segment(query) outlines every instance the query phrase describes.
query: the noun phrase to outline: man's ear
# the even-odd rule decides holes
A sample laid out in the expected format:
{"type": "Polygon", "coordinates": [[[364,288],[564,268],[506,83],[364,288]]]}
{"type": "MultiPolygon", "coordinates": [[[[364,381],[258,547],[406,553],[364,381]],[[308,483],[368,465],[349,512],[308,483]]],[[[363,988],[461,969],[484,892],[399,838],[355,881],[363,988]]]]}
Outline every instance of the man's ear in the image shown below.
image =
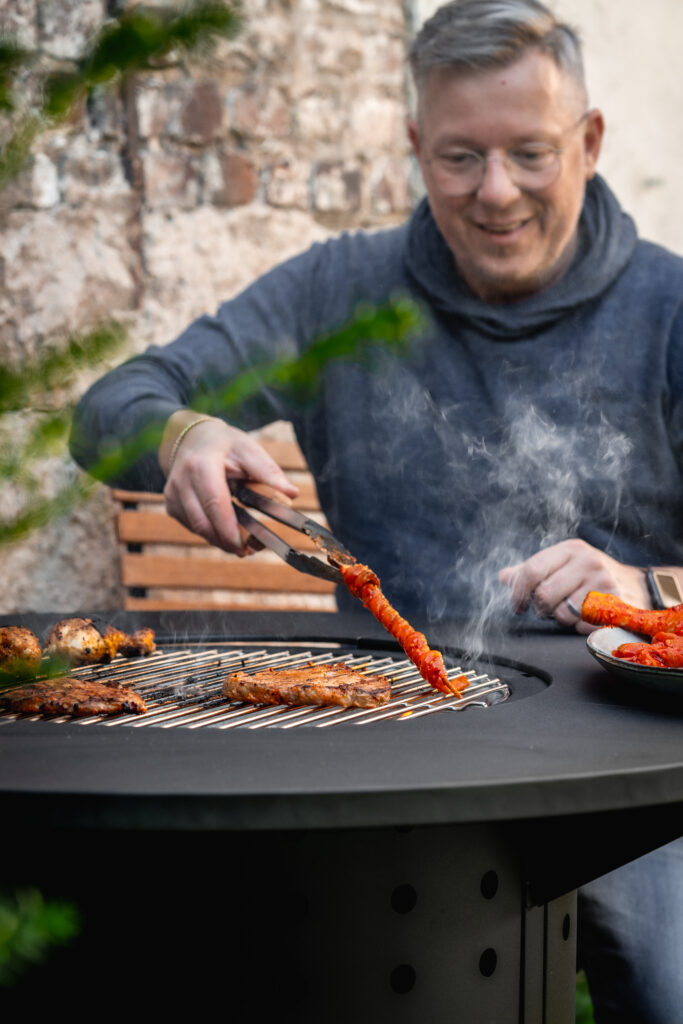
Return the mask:
{"type": "Polygon", "coordinates": [[[414,153],[417,159],[420,160],[420,135],[417,122],[414,118],[410,118],[407,123],[408,136],[414,153]]]}
{"type": "Polygon", "coordinates": [[[590,111],[586,119],[583,138],[586,167],[586,180],[592,179],[596,172],[596,167],[601,148],[605,127],[601,110],[595,109],[590,111]]]}

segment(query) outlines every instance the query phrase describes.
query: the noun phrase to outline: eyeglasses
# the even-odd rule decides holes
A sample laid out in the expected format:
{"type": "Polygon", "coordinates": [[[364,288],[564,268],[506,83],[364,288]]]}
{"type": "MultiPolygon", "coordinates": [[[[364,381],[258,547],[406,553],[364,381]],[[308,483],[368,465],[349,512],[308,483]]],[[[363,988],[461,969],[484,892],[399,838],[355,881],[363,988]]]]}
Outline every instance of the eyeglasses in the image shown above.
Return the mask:
{"type": "MultiPolygon", "coordinates": [[[[512,182],[521,190],[533,192],[542,190],[555,183],[560,174],[562,148],[545,143],[531,141],[502,152],[502,161],[512,182]]],[[[432,169],[435,181],[444,193],[456,196],[463,196],[478,190],[483,180],[487,163],[495,151],[484,153],[456,146],[449,146],[425,161],[432,169]]],[[[590,111],[586,111],[580,119],[563,133],[565,137],[576,130],[589,116],[590,111]]]]}

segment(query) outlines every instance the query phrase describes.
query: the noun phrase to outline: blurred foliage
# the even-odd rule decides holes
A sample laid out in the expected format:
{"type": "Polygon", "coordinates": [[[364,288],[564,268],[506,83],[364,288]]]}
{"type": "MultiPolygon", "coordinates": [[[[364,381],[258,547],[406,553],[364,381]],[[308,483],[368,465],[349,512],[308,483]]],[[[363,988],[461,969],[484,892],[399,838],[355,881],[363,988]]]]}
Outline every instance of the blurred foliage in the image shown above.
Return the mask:
{"type": "Polygon", "coordinates": [[[0,189],[12,180],[28,163],[35,138],[40,132],[69,118],[80,102],[97,88],[114,84],[123,77],[157,69],[171,58],[206,56],[218,39],[234,37],[241,25],[236,7],[217,2],[198,1],[192,4],[164,7],[135,6],[106,21],[82,56],[74,61],[60,61],[58,67],[51,67],[42,52],[24,49],[9,37],[0,38],[0,111],[6,118],[4,137],[0,151],[0,189]],[[33,97],[31,102],[19,102],[19,95],[33,97]]]}
{"type": "Polygon", "coordinates": [[[78,934],[79,926],[78,913],[71,904],[46,899],[36,888],[30,887],[3,893],[0,899],[0,988],[11,986],[19,976],[43,960],[48,948],[66,943],[78,934]]]}
{"type": "Polygon", "coordinates": [[[595,1024],[592,1001],[590,995],[586,976],[584,971],[580,971],[577,975],[576,988],[576,1003],[575,1024],[595,1024]]]}
{"type": "MultiPolygon", "coordinates": [[[[425,324],[423,314],[415,303],[408,299],[398,298],[382,306],[362,306],[347,324],[317,340],[300,356],[284,358],[255,366],[232,379],[223,390],[197,394],[188,403],[189,407],[200,413],[222,416],[229,420],[237,416],[241,406],[267,388],[273,388],[296,403],[312,400],[321,383],[323,368],[330,363],[352,360],[360,364],[370,362],[379,351],[405,352],[410,342],[423,332],[425,324]]],[[[97,479],[106,482],[114,481],[146,454],[158,451],[165,423],[154,423],[128,442],[118,443],[87,468],[88,472],[97,479]]],[[[81,447],[75,425],[74,448],[81,447]]],[[[3,535],[0,523],[0,541],[3,535]]]]}

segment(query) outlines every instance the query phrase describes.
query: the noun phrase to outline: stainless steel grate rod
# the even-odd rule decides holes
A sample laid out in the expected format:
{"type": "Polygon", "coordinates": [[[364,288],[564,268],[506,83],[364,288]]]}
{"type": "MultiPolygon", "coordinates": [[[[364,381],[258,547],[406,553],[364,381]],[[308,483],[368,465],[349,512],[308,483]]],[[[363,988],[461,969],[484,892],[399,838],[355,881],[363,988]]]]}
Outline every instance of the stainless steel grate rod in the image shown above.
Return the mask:
{"type": "MultiPolygon", "coordinates": [[[[307,726],[323,728],[339,725],[362,725],[390,721],[406,722],[439,712],[461,710],[469,706],[488,706],[506,699],[510,691],[505,683],[471,670],[465,672],[470,684],[461,697],[445,695],[428,686],[408,659],[327,649],[321,653],[304,648],[276,650],[269,645],[197,648],[176,649],[169,646],[144,659],[116,659],[108,665],[83,666],[72,671],[75,676],[101,682],[129,685],[145,699],[149,709],[145,715],[93,716],[75,719],[65,716],[49,719],[55,723],[74,722],[82,726],[101,724],[113,728],[255,729],[273,728],[288,729],[307,726]],[[391,681],[392,695],[388,703],[377,708],[326,706],[255,705],[227,700],[222,693],[222,684],[228,672],[291,668],[340,662],[367,675],[386,674],[391,681]]],[[[20,716],[8,714],[0,716],[2,723],[18,719],[36,721],[44,719],[41,715],[20,716]]],[[[462,668],[449,668],[450,676],[460,675],[462,668]]]]}

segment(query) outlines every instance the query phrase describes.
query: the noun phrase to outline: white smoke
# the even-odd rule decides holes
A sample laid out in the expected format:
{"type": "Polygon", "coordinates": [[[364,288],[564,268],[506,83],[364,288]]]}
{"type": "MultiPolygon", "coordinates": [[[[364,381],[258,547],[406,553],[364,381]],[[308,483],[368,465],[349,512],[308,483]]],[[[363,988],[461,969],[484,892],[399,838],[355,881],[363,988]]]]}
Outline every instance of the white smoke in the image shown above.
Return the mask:
{"type": "Polygon", "coordinates": [[[532,406],[512,397],[502,419],[509,425],[494,453],[479,446],[478,457],[486,459],[493,490],[499,499],[481,507],[480,522],[482,528],[456,560],[453,570],[458,579],[472,586],[475,602],[466,629],[465,646],[475,659],[482,653],[485,635],[489,642],[496,629],[508,626],[510,619],[510,592],[498,580],[498,570],[525,560],[537,551],[578,535],[587,490],[601,494],[601,515],[616,527],[623,494],[623,483],[632,446],[628,437],[611,425],[602,413],[596,413],[571,426],[559,426],[532,406]]]}

